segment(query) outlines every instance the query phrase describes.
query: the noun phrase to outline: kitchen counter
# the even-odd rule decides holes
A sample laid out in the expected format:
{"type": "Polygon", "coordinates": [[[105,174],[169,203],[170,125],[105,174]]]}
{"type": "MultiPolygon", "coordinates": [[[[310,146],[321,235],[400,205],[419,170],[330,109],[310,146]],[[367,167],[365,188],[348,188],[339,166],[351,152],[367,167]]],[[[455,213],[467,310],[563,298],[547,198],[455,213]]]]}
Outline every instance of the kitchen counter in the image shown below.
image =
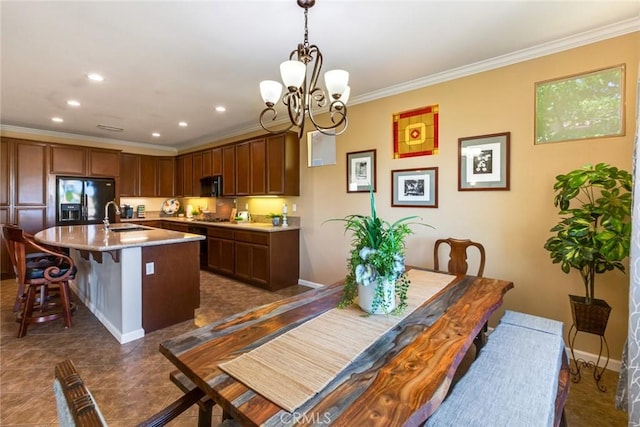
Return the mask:
{"type": "Polygon", "coordinates": [[[112,224],[108,230],[102,225],[68,226],[62,226],[46,229],[36,234],[34,239],[50,245],[99,252],[116,250],[133,247],[152,246],[202,240],[206,238],[199,235],[155,228],[122,223],[120,224],[112,224]]]}
{"type": "Polygon", "coordinates": [[[36,234],[34,238],[40,242],[69,249],[70,255],[78,270],[70,284],[75,294],[121,344],[141,338],[147,333],[194,318],[194,312],[200,303],[199,287],[200,283],[199,260],[200,241],[205,240],[206,236],[130,224],[114,224],[106,231],[103,225],[62,226],[46,229],[36,234]]]}
{"type": "Polygon", "coordinates": [[[178,223],[182,223],[191,225],[225,227],[229,228],[244,229],[266,232],[277,232],[300,229],[300,226],[294,225],[289,225],[288,227],[278,226],[274,226],[270,223],[256,222],[243,222],[239,223],[231,222],[221,222],[207,221],[183,218],[175,217],[155,217],[153,218],[143,218],[121,219],[121,223],[142,223],[146,221],[168,221],[178,223]]]}

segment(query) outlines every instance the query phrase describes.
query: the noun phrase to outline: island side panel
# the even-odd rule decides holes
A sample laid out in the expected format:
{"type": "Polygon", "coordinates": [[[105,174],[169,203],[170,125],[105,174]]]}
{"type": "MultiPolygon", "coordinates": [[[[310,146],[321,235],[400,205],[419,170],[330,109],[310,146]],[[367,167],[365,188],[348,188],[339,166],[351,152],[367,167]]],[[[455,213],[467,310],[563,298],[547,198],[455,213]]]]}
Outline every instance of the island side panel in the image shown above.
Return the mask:
{"type": "Polygon", "coordinates": [[[194,311],[200,304],[199,241],[154,246],[147,246],[142,248],[142,327],[148,333],[184,321],[194,319],[194,311]],[[147,274],[147,269],[153,269],[153,274],[147,274]]]}
{"type": "Polygon", "coordinates": [[[119,262],[115,262],[112,256],[106,253],[101,253],[98,261],[92,252],[87,258],[82,257],[78,250],[72,248],[70,252],[78,270],[76,277],[71,283],[73,290],[88,308],[119,342],[123,344],[142,337],[144,333],[141,322],[141,279],[140,275],[141,253],[140,247],[135,247],[117,250],[119,262]]]}

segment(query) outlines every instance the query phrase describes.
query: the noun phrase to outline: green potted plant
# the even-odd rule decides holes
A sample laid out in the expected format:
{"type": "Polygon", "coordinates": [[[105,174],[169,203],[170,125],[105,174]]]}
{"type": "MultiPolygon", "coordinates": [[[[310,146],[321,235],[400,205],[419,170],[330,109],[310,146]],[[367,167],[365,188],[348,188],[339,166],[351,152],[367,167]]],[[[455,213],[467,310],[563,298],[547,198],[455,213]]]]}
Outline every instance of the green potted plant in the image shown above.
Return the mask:
{"type": "Polygon", "coordinates": [[[281,223],[283,216],[282,214],[272,213],[270,213],[266,216],[272,220],[272,225],[275,226],[279,226],[281,223]]]}
{"type": "Polygon", "coordinates": [[[405,238],[414,232],[408,226],[412,224],[429,225],[421,223],[409,223],[418,216],[411,216],[400,219],[393,223],[383,220],[377,216],[373,191],[370,189],[371,216],[366,216],[353,214],[339,219],[331,219],[327,221],[341,221],[345,223],[345,232],[349,231],[353,233],[352,245],[348,262],[348,272],[346,277],[342,295],[338,306],[342,308],[352,305],[358,296],[358,303],[362,309],[371,314],[378,314],[401,313],[407,308],[407,293],[410,283],[405,271],[405,238]]]}
{"type": "Polygon", "coordinates": [[[629,172],[604,163],[600,163],[594,166],[588,165],[556,177],[554,205],[560,208],[561,221],[549,231],[556,233],[547,240],[544,246],[550,253],[553,263],[559,263],[563,272],[568,274],[573,268],[580,273],[585,289],[584,297],[569,295],[572,306],[572,316],[577,330],[596,334],[603,336],[611,309],[605,300],[595,299],[595,287],[596,275],[616,269],[624,272],[625,268],[622,262],[629,254],[631,230],[630,224],[632,179],[629,172]]]}

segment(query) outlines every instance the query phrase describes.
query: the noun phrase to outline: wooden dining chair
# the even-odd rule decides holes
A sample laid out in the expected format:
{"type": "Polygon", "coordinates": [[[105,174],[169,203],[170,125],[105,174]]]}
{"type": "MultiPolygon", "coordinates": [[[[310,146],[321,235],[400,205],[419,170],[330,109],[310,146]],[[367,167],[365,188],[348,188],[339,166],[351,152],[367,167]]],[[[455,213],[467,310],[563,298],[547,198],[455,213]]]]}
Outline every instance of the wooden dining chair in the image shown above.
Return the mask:
{"type": "Polygon", "coordinates": [[[466,239],[445,238],[436,240],[434,247],[434,269],[440,272],[439,263],[439,252],[440,246],[444,244],[448,245],[450,249],[449,254],[449,260],[447,266],[447,272],[454,274],[467,274],[469,266],[467,262],[468,250],[473,247],[477,249],[479,253],[479,267],[476,276],[482,277],[485,265],[485,250],[482,244],[466,239]]]}
{"type": "Polygon", "coordinates": [[[16,304],[20,307],[16,315],[16,319],[20,324],[17,334],[18,338],[26,336],[28,324],[64,319],[64,324],[67,329],[72,326],[71,312],[72,308],[69,281],[75,277],[76,268],[72,259],[65,254],[40,245],[19,227],[5,224],[1,229],[2,237],[6,243],[11,261],[13,265],[19,286],[16,304]]]}
{"type": "MultiPolygon", "coordinates": [[[[107,427],[106,422],[93,396],[83,381],[72,360],[67,359],[54,366],[54,382],[53,386],[57,407],[59,425],[67,427],[107,427]]],[[[180,415],[205,396],[204,392],[196,387],[160,411],[138,424],[138,427],[150,427],[163,426],[180,415]]],[[[209,426],[211,418],[209,413],[209,426]]],[[[199,426],[204,425],[199,422],[199,426]]],[[[164,398],[164,395],[159,397],[164,398]]]]}

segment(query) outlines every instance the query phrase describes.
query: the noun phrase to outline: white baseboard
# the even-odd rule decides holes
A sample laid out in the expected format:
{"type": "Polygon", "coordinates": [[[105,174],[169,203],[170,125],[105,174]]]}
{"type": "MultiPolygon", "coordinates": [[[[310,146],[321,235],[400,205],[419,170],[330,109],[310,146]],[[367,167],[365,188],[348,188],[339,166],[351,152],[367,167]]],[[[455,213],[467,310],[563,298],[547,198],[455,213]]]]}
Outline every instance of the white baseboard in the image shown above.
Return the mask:
{"type": "Polygon", "coordinates": [[[301,285],[313,288],[321,288],[325,286],[325,285],[313,282],[307,281],[308,280],[299,279],[298,282],[299,285],[301,285]]]}

